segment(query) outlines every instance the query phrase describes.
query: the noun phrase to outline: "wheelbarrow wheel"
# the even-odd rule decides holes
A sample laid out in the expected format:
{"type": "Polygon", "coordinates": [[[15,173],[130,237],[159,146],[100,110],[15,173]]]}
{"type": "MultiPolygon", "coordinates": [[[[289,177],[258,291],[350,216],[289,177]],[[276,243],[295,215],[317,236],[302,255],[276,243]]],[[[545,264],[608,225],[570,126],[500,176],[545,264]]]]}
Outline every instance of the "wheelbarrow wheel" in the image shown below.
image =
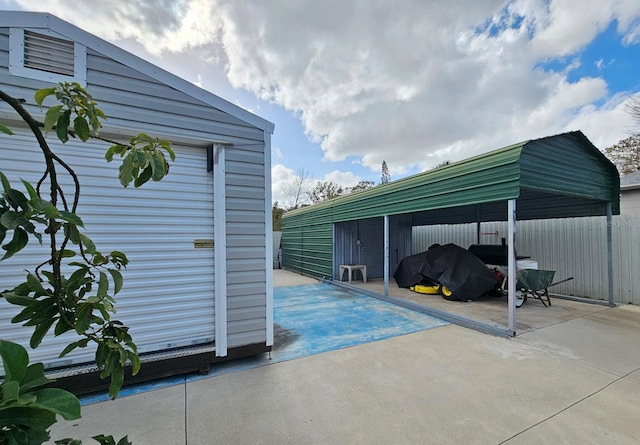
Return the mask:
{"type": "Polygon", "coordinates": [[[527,295],[523,295],[522,291],[516,291],[515,294],[515,298],[516,308],[518,308],[522,306],[527,300],[527,295]]]}

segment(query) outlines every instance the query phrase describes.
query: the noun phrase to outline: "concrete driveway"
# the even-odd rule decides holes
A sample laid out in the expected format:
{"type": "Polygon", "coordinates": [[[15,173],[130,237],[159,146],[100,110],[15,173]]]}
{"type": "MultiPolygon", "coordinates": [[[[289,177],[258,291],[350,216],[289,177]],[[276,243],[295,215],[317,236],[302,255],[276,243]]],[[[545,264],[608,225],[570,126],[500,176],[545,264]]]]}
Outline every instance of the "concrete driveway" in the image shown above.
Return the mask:
{"type": "Polygon", "coordinates": [[[75,437],[90,443],[89,436],[105,432],[120,437],[126,434],[134,444],[505,444],[638,444],[640,427],[640,309],[632,306],[609,308],[574,319],[528,332],[513,339],[493,337],[452,324],[264,366],[198,379],[83,407],[83,418],[76,422],[65,422],[55,426],[52,438],[75,437]]]}

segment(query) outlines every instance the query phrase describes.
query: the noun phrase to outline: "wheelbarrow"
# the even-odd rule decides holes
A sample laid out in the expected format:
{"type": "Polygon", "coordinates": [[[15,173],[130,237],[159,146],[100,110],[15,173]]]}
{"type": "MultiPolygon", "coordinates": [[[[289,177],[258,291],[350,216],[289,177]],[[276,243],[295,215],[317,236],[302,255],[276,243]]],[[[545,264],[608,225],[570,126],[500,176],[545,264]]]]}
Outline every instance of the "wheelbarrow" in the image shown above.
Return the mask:
{"type": "Polygon", "coordinates": [[[528,297],[539,299],[545,307],[551,306],[548,290],[549,287],[575,279],[572,277],[556,282],[552,282],[556,272],[549,270],[523,269],[517,272],[517,277],[516,306],[519,307],[526,302],[528,297]]]}

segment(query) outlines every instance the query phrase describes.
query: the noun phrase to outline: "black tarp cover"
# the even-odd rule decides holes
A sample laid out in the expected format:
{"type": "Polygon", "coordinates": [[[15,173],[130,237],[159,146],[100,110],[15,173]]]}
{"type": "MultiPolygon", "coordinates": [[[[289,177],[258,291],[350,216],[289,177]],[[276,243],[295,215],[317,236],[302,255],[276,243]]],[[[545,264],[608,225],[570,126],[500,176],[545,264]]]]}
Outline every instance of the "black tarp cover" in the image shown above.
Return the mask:
{"type": "Polygon", "coordinates": [[[454,293],[450,299],[463,300],[475,300],[481,297],[488,291],[494,288],[499,281],[496,277],[480,259],[467,250],[454,244],[448,244],[441,246],[433,246],[427,251],[403,258],[393,275],[399,287],[406,288],[420,283],[426,280],[446,286],[454,293]]]}

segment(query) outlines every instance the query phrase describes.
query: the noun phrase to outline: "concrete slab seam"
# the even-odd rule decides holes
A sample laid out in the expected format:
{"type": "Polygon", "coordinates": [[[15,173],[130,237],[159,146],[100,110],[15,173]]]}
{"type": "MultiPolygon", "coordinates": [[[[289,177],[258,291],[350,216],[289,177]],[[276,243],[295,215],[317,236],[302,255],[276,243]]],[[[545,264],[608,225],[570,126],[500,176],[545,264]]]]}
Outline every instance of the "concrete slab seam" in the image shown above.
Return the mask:
{"type": "Polygon", "coordinates": [[[570,404],[564,408],[549,416],[539,421],[501,442],[498,443],[498,445],[502,445],[507,443],[513,439],[528,431],[565,412],[573,407],[598,394],[611,386],[616,383],[626,378],[630,375],[640,370],[640,368],[636,368],[622,376],[615,379],[610,382],[599,389],[593,392],[570,404]]]}

